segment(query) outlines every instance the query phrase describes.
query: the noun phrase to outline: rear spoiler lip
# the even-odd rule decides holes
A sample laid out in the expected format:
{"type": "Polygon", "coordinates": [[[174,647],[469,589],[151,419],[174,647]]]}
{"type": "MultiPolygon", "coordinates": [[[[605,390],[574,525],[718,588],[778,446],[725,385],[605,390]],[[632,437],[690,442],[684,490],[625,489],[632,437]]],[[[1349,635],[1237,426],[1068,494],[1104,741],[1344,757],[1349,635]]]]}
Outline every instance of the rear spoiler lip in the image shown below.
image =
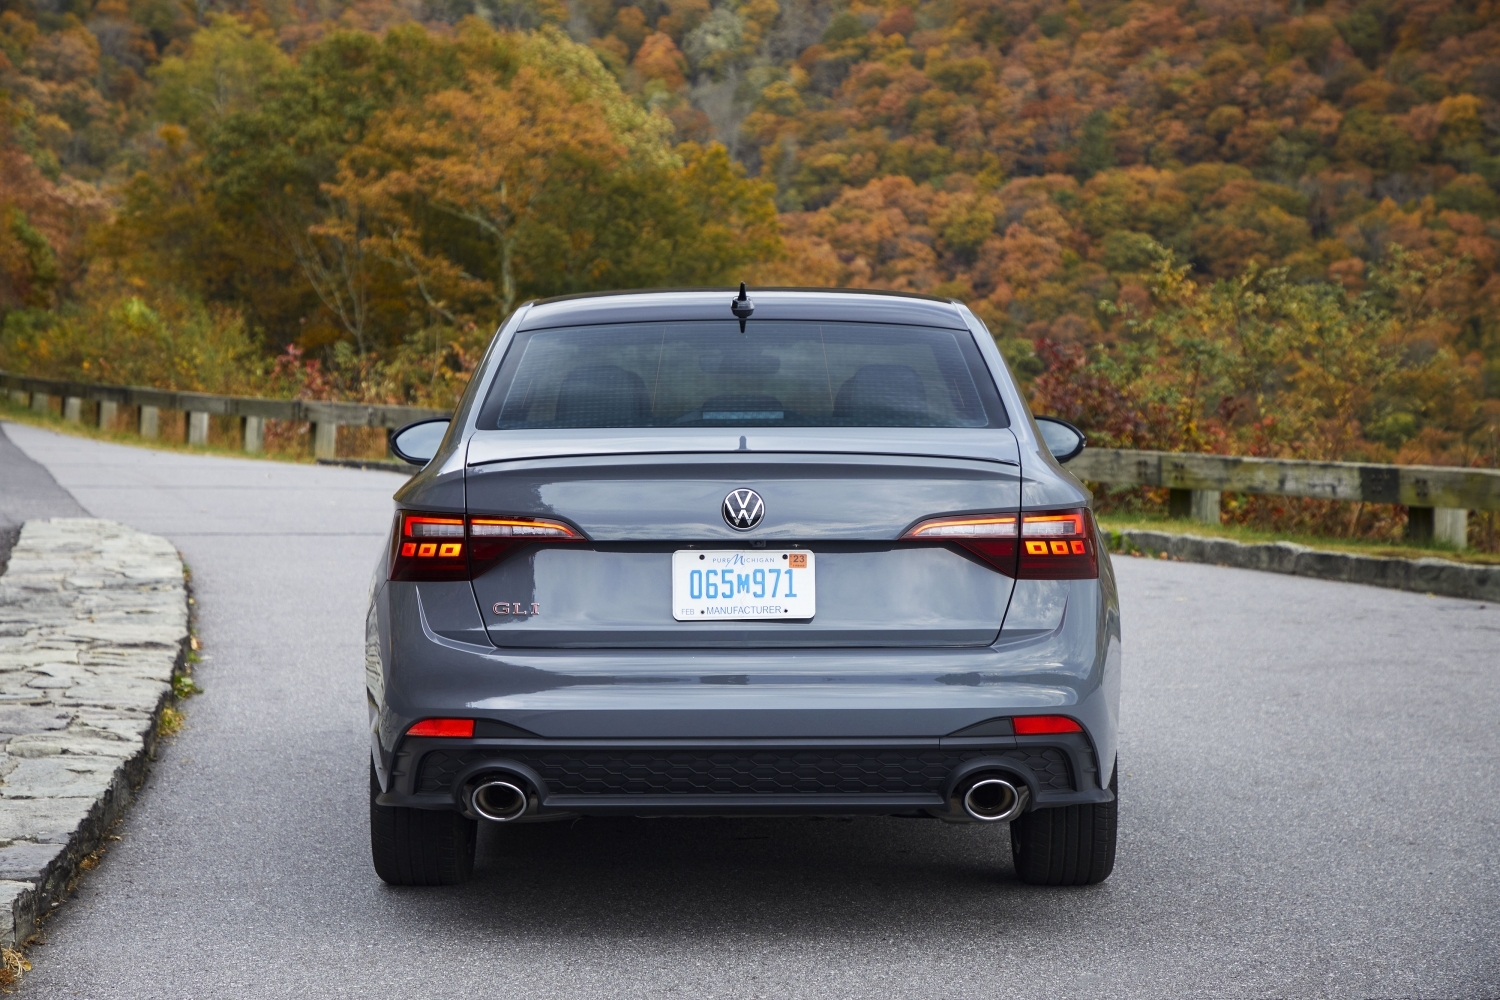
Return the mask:
{"type": "Polygon", "coordinates": [[[1020,455],[1016,440],[1009,428],[787,428],[687,428],[630,430],[588,429],[557,431],[476,431],[469,437],[465,464],[471,468],[508,462],[553,459],[685,455],[818,454],[880,457],[911,457],[987,462],[1020,467],[1020,455]]]}

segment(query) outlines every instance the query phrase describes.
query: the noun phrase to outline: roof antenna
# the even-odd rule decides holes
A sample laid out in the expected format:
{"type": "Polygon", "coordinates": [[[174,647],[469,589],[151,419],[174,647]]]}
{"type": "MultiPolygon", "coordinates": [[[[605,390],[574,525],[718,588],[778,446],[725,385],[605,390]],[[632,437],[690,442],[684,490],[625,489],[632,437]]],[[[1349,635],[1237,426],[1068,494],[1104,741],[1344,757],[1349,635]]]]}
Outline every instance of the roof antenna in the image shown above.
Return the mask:
{"type": "Polygon", "coordinates": [[[731,312],[739,319],[740,331],[743,335],[746,330],[746,322],[754,311],[754,303],[748,298],[746,282],[740,282],[738,298],[731,300],[731,312]]]}

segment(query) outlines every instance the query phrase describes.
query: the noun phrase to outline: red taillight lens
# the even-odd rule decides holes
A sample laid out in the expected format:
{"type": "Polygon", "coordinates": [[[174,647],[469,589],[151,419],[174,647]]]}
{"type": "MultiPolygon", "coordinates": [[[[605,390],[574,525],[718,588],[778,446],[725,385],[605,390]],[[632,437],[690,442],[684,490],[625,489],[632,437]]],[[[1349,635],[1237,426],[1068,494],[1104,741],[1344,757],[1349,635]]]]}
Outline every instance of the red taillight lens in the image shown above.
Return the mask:
{"type": "Polygon", "coordinates": [[[1008,576],[1014,576],[1016,564],[1017,514],[994,514],[969,516],[934,518],[922,521],[905,533],[901,538],[911,540],[957,543],[977,555],[1008,576]]]}
{"type": "Polygon", "coordinates": [[[409,511],[402,511],[398,513],[392,557],[390,579],[426,581],[443,580],[466,580],[470,577],[464,518],[460,516],[409,511]]]}
{"type": "Polygon", "coordinates": [[[1091,512],[1086,507],[1071,510],[1025,513],[1021,519],[1018,579],[1092,579],[1098,577],[1098,559],[1091,512]]]}
{"type": "Polygon", "coordinates": [[[1038,716],[1025,716],[1012,718],[1015,735],[1047,735],[1083,732],[1082,727],[1074,720],[1068,717],[1053,715],[1042,715],[1038,716]]]}
{"type": "Polygon", "coordinates": [[[391,558],[390,580],[414,581],[468,580],[500,561],[520,546],[541,543],[586,540],[581,533],[563,522],[534,518],[482,517],[466,518],[449,514],[402,511],[397,516],[391,558]]]}
{"type": "Polygon", "coordinates": [[[407,736],[472,738],[474,731],[474,719],[432,718],[417,723],[407,730],[407,736]]]}

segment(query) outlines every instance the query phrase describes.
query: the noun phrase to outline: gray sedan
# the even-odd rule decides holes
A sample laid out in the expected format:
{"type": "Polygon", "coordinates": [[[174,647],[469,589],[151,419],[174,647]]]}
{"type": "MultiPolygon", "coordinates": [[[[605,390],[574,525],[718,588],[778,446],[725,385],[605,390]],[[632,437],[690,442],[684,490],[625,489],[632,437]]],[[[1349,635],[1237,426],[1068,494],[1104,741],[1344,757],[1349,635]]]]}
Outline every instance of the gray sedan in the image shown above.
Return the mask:
{"type": "Polygon", "coordinates": [[[948,300],[867,292],[741,290],[574,296],[523,305],[498,332],[451,420],[412,425],[393,437],[396,453],[424,468],[398,492],[391,534],[375,572],[367,621],[366,672],[371,738],[371,834],[375,871],[390,884],[456,884],[471,874],[477,823],[532,823],[582,815],[888,814],[953,823],[1010,823],[1015,872],[1022,881],[1060,886],[1102,881],[1114,867],[1121,628],[1113,575],[1083,488],[1059,466],[1085,444],[1067,423],[1033,419],[989,333],[965,306],[948,300]]]}

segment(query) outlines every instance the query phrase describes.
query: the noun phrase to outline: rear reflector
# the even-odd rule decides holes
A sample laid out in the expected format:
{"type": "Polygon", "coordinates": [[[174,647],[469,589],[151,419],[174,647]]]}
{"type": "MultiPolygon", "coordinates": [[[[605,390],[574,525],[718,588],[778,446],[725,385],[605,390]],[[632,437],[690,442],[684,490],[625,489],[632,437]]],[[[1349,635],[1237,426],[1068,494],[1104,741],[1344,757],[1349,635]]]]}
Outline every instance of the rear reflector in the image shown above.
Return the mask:
{"type": "Polygon", "coordinates": [[[1053,715],[1013,717],[1014,732],[1018,735],[1045,735],[1082,732],[1082,727],[1074,720],[1068,717],[1053,715]]]}
{"type": "Polygon", "coordinates": [[[434,718],[421,721],[412,726],[407,732],[407,736],[472,738],[474,731],[474,719],[434,718]]]}
{"type": "Polygon", "coordinates": [[[565,523],[548,519],[492,516],[465,518],[457,515],[402,511],[397,514],[391,557],[390,579],[410,581],[466,581],[483,572],[523,545],[586,540],[582,534],[565,523]]]}

